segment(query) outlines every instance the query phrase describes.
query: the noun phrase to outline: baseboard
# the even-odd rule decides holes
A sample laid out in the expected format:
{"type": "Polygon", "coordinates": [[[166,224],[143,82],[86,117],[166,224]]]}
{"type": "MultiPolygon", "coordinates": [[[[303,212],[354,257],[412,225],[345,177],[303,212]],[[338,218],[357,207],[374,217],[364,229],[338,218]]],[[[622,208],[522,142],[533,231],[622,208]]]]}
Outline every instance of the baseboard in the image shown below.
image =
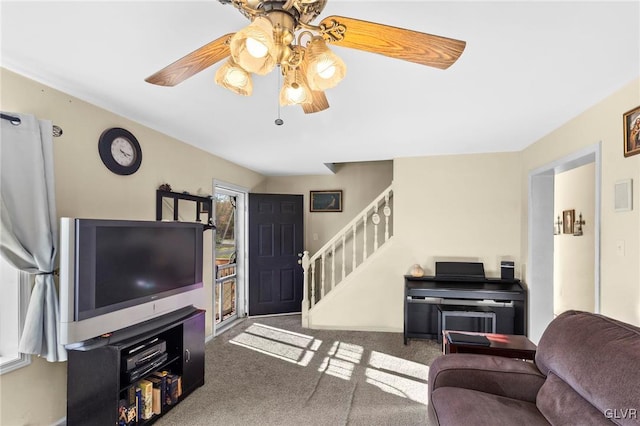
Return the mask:
{"type": "Polygon", "coordinates": [[[324,330],[354,331],[373,332],[396,333],[403,333],[403,328],[386,327],[364,326],[338,326],[324,325],[316,326],[318,325],[307,327],[311,329],[324,330]]]}

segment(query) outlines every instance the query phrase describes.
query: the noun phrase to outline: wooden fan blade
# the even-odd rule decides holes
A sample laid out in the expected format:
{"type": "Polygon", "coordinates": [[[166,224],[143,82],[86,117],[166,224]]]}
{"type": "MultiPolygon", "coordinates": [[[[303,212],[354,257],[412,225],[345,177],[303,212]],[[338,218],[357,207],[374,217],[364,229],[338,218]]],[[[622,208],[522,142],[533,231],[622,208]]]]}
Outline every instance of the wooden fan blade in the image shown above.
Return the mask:
{"type": "Polygon", "coordinates": [[[466,45],[464,41],[428,34],[406,29],[339,16],[329,16],[321,21],[320,26],[323,36],[327,42],[337,45],[375,53],[428,66],[445,69],[452,65],[461,55],[466,45]]]}
{"type": "Polygon", "coordinates": [[[327,99],[323,91],[312,91],[312,102],[308,104],[302,104],[302,107],[305,114],[316,113],[325,110],[329,108],[329,104],[327,99]]]}
{"type": "Polygon", "coordinates": [[[229,33],[197,49],[145,79],[148,83],[164,86],[174,86],[203,70],[211,66],[230,55],[230,50],[228,45],[228,41],[234,33],[229,33]]]}

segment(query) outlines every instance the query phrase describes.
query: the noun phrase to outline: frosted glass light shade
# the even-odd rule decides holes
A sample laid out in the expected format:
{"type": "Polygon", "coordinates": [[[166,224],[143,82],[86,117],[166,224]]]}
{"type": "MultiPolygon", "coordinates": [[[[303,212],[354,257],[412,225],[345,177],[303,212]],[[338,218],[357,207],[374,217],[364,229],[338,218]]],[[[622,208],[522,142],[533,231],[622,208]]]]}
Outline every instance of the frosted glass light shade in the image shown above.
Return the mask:
{"type": "Polygon", "coordinates": [[[280,92],[280,105],[284,106],[300,104],[307,104],[312,102],[312,93],[305,80],[303,75],[296,69],[290,69],[285,72],[283,85],[280,92]]]}
{"type": "Polygon", "coordinates": [[[230,41],[230,47],[231,55],[235,62],[247,71],[253,73],[264,75],[270,72],[276,64],[277,53],[273,37],[273,27],[270,21],[264,17],[257,17],[251,24],[233,35],[230,41]]]}
{"type": "Polygon", "coordinates": [[[219,85],[224,87],[240,95],[247,96],[251,96],[253,90],[251,75],[245,70],[235,63],[232,58],[229,58],[217,71],[215,75],[215,82],[219,85]]]}
{"type": "Polygon", "coordinates": [[[323,38],[319,36],[315,36],[308,44],[306,50],[306,75],[309,86],[312,90],[321,91],[334,87],[343,79],[346,73],[346,66],[343,61],[328,48],[323,38]]]}

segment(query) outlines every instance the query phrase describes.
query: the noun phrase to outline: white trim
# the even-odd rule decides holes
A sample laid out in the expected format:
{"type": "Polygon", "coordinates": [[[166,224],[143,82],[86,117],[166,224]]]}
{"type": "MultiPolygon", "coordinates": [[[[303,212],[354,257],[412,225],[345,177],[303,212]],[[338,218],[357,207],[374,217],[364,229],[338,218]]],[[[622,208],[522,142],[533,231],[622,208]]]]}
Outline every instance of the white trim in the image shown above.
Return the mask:
{"type": "MultiPolygon", "coordinates": [[[[18,285],[19,287],[18,299],[19,306],[17,326],[18,328],[18,341],[20,338],[24,327],[25,319],[30,297],[31,290],[30,275],[25,272],[19,271],[18,285]]],[[[2,375],[26,366],[31,364],[31,355],[18,352],[16,357],[10,360],[5,361],[0,364],[0,375],[2,375]]]]}
{"type": "MultiPolygon", "coordinates": [[[[236,260],[237,264],[236,269],[236,310],[237,320],[246,317],[248,306],[247,298],[248,292],[248,259],[246,255],[248,244],[248,217],[247,210],[249,189],[238,185],[216,179],[213,179],[213,194],[219,193],[234,196],[236,197],[236,251],[237,255],[236,260]]],[[[216,302],[214,299],[212,319],[212,336],[207,336],[212,338],[227,330],[227,325],[231,326],[237,324],[236,320],[218,327],[215,321],[215,316],[216,302]]],[[[215,257],[215,234],[212,240],[214,259],[215,257]]],[[[215,277],[213,277],[213,297],[215,300],[215,277]]],[[[213,205],[214,221],[215,219],[215,199],[213,205]]],[[[215,275],[215,264],[213,270],[215,275]]]]}
{"type": "Polygon", "coordinates": [[[226,189],[235,192],[241,193],[245,193],[245,194],[249,192],[249,189],[245,187],[231,183],[216,179],[214,179],[213,181],[214,191],[216,187],[217,188],[226,189]]]}
{"type": "Polygon", "coordinates": [[[285,313],[268,314],[256,315],[250,315],[247,317],[251,319],[262,318],[277,317],[286,316],[297,315],[301,315],[301,312],[289,312],[285,313]]]}
{"type": "Polygon", "coordinates": [[[598,142],[529,172],[528,181],[528,258],[527,283],[529,287],[529,307],[528,312],[529,338],[536,343],[543,331],[553,318],[553,205],[554,191],[553,184],[555,175],[591,163],[595,163],[594,272],[594,313],[601,313],[601,261],[602,157],[602,142],[598,142]],[[549,214],[549,204],[552,212],[549,214]]]}

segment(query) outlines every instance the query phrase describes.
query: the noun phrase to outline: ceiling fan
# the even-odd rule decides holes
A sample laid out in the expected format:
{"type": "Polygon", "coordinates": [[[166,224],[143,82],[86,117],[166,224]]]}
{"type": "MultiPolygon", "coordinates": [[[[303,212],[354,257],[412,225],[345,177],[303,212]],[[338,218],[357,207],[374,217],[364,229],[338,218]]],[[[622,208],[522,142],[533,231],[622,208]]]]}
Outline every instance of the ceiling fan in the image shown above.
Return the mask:
{"type": "Polygon", "coordinates": [[[251,74],[265,75],[279,65],[284,81],[280,93],[280,105],[300,104],[306,114],[326,110],[329,106],[324,91],[338,84],[347,72],[343,61],[328,48],[327,44],[357,49],[436,68],[445,69],[455,63],[464,50],[466,43],[462,41],[401,28],[340,16],[325,17],[317,26],[310,23],[324,10],[327,0],[218,0],[224,4],[233,4],[252,24],[237,32],[224,35],[190,53],[150,76],[144,81],[161,86],[173,86],[228,57],[226,62],[216,71],[215,82],[238,94],[248,96],[253,92],[251,74]]]}

